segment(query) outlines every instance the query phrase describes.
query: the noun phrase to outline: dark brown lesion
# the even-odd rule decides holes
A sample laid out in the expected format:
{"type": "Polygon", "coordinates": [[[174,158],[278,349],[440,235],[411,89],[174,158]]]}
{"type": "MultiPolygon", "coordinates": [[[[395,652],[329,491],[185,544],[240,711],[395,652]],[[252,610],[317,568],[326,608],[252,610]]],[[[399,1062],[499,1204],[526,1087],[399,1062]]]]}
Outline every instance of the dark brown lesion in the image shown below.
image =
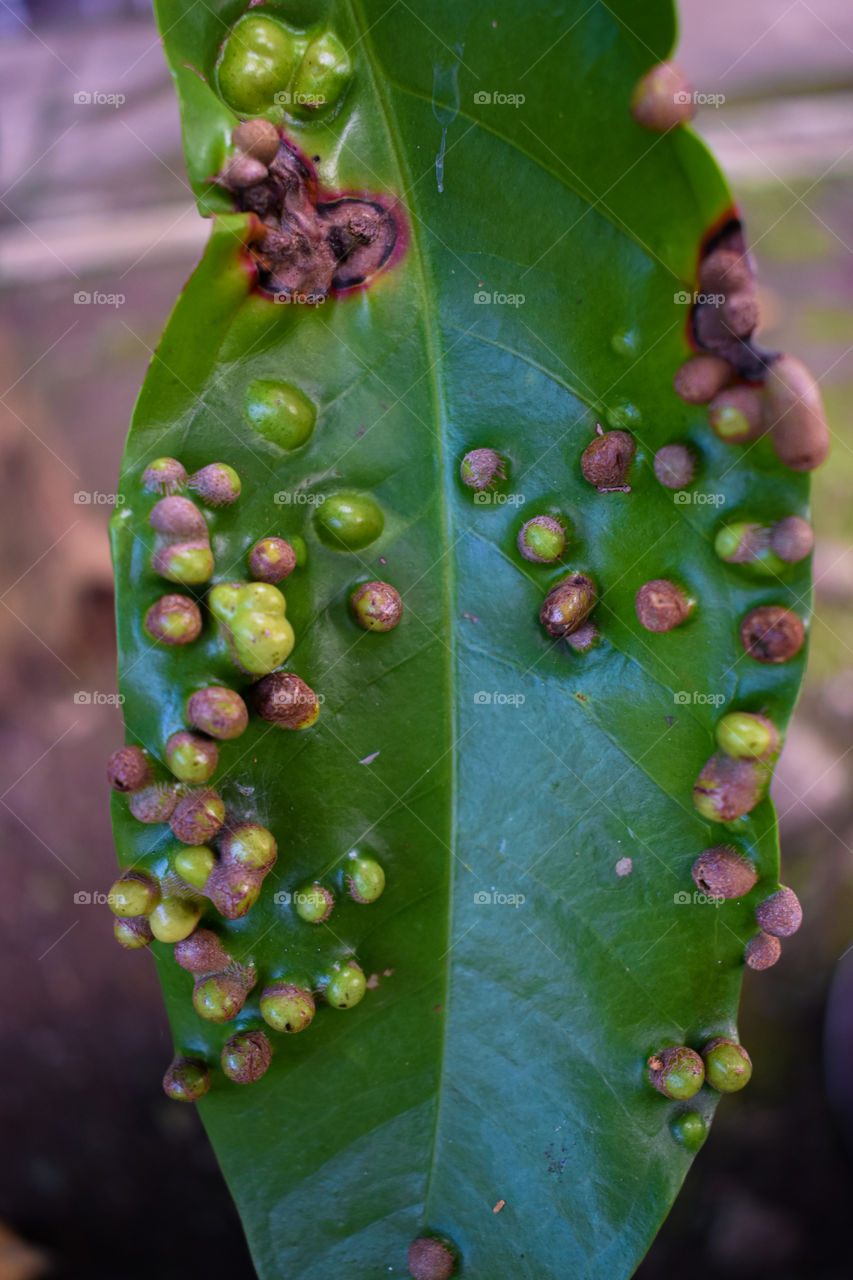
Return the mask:
{"type": "Polygon", "coordinates": [[[256,215],[248,249],[264,291],[298,301],[321,302],[330,294],[366,283],[389,262],[400,235],[396,216],[379,201],[346,197],[322,201],[313,168],[282,138],[275,156],[267,166],[253,160],[249,166],[242,155],[228,163],[214,181],[231,191],[237,210],[256,215]]]}
{"type": "Polygon", "coordinates": [[[693,304],[691,319],[693,337],[699,350],[722,358],[732,365],[740,377],[751,382],[763,382],[769,365],[777,353],[765,351],[754,341],[754,333],[759,321],[754,261],[747,247],[743,226],[738,218],[732,217],[704,244],[699,269],[699,300],[693,304]]]}

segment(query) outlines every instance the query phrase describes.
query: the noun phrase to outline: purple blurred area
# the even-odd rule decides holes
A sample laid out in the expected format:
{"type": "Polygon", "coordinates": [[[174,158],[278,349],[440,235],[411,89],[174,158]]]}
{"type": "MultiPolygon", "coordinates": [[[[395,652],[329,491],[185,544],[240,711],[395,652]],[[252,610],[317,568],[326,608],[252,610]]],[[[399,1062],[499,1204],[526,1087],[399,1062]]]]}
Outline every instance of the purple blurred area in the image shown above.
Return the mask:
{"type": "MultiPolygon", "coordinates": [[[[111,582],[106,533],[125,432],[153,347],[207,236],[184,177],[177,108],[147,0],[0,0],[0,605],[0,821],[3,837],[0,950],[4,975],[0,1016],[5,1085],[0,1100],[0,1280],[249,1277],[252,1273],[240,1227],[194,1110],[167,1102],[158,1084],[172,1052],[151,960],[116,948],[107,909],[86,899],[108,888],[115,870],[102,768],[123,735],[115,695],[111,582]]],[[[818,607],[808,685],[780,766],[776,789],[783,830],[784,877],[804,899],[806,923],[773,971],[747,975],[740,1031],[756,1065],[746,1093],[727,1098],[672,1215],[639,1272],[641,1279],[840,1280],[850,1276],[848,1206],[853,1190],[853,951],[838,965],[853,940],[851,753],[853,677],[850,612],[853,595],[853,438],[847,409],[852,400],[853,5],[846,0],[683,1],[681,60],[699,93],[724,101],[701,107],[696,124],[729,171],[759,261],[764,343],[801,354],[821,379],[835,433],[835,459],[816,481],[818,607]]]]}

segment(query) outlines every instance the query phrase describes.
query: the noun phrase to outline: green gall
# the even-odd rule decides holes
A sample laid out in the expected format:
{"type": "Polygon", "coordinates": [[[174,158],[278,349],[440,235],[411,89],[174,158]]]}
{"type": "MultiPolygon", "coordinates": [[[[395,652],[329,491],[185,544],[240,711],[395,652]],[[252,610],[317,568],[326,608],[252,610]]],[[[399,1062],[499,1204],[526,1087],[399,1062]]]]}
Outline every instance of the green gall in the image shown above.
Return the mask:
{"type": "Polygon", "coordinates": [[[566,548],[566,536],[564,528],[560,521],[548,515],[541,515],[532,518],[524,523],[518,535],[517,542],[518,550],[525,560],[535,563],[552,563],[560,559],[566,548]]]}
{"type": "Polygon", "coordinates": [[[320,715],[320,700],[311,688],[299,677],[292,673],[274,672],[257,682],[253,690],[253,707],[260,718],[285,729],[296,730],[312,727],[320,715]]]}
{"type": "Polygon", "coordinates": [[[348,53],[334,34],[327,31],[312,42],[305,53],[294,78],[289,108],[291,114],[303,119],[329,112],[339,103],[346,89],[352,73],[352,66],[348,53]]]}
{"type": "Polygon", "coordinates": [[[310,439],[316,423],[317,411],[315,404],[298,388],[287,382],[271,380],[255,380],[249,384],[246,400],[246,416],[251,426],[268,441],[287,452],[301,447],[310,439]]]}
{"type": "Polygon", "coordinates": [[[627,431],[611,430],[598,435],[583,451],[580,464],[583,477],[601,493],[620,491],[626,492],[630,489],[626,482],[636,450],[634,439],[627,431]]]}
{"type": "Polygon", "coordinates": [[[754,760],[738,759],[724,753],[715,753],[703,768],[694,786],[693,795],[694,806],[701,816],[710,821],[721,822],[731,822],[751,811],[763,797],[769,780],[769,771],[765,765],[754,760]]]}
{"type": "Polygon", "coordinates": [[[172,858],[172,862],[175,872],[184,880],[195,888],[203,889],[217,861],[214,852],[206,846],[180,846],[172,858]]]}
{"type": "Polygon", "coordinates": [[[704,354],[693,357],[680,366],[674,377],[674,388],[678,396],[684,401],[691,404],[707,404],[726,386],[733,376],[734,370],[731,364],[718,356],[704,354]]]}
{"type": "Polygon", "coordinates": [[[189,845],[204,845],[214,838],[224,823],[225,815],[225,806],[217,792],[211,789],[200,789],[189,792],[179,800],[169,821],[173,834],[181,843],[189,845]]]}
{"type": "Polygon", "coordinates": [[[166,744],[166,762],[172,773],[182,782],[198,784],[209,780],[216,768],[218,761],[218,750],[214,741],[188,731],[180,731],[170,736],[166,744]]]}
{"type": "Polygon", "coordinates": [[[773,525],[770,534],[770,548],[781,559],[787,563],[798,563],[810,554],[814,545],[814,531],[808,521],[801,517],[794,515],[782,519],[773,525]]]}
{"type": "Polygon", "coordinates": [[[757,439],[764,431],[762,400],[757,390],[743,386],[737,386],[720,392],[710,403],[708,409],[709,423],[719,439],[730,444],[741,444],[757,439]]]}
{"type": "Polygon", "coordinates": [[[226,951],[218,937],[212,931],[205,929],[196,929],[192,934],[176,943],[173,954],[176,961],[182,968],[196,975],[205,975],[217,973],[229,968],[233,963],[231,955],[226,951]]]}
{"type": "Polygon", "coordinates": [[[147,916],[160,900],[161,893],[159,883],[151,876],[143,872],[129,871],[113,883],[108,895],[108,904],[111,910],[116,916],[126,918],[147,916]]]}
{"type": "Polygon", "coordinates": [[[125,918],[116,917],[113,926],[114,936],[119,945],[128,950],[140,949],[150,945],[154,936],[149,922],[146,916],[125,918]]]}
{"type": "Polygon", "coordinates": [[[335,965],[323,987],[323,994],[327,1004],[338,1009],[345,1010],[353,1007],[360,1002],[366,992],[366,980],[363,972],[355,960],[335,965]]]}
{"type": "Polygon", "coordinates": [[[755,867],[732,846],[717,846],[703,851],[695,861],[691,873],[695,884],[700,891],[710,896],[727,899],[742,898],[757,884],[758,875],[755,867]]]}
{"type": "Polygon", "coordinates": [[[782,354],[770,366],[765,382],[766,415],[774,448],[780,461],[791,469],[802,472],[811,471],[825,461],[830,449],[830,434],[820,391],[813,377],[802,362],[791,356],[782,354]]]}
{"type": "Polygon", "coordinates": [[[260,540],[253,545],[248,555],[248,568],[252,577],[261,582],[275,584],[286,579],[295,568],[297,561],[294,549],[286,540],[276,537],[269,537],[260,540]]]}
{"type": "Polygon", "coordinates": [[[264,165],[269,165],[276,155],[280,144],[280,136],[276,127],[268,121],[260,118],[256,118],[245,121],[235,128],[232,134],[232,143],[238,151],[259,161],[264,165]]]}
{"type": "Polygon", "coordinates": [[[256,903],[260,896],[264,872],[253,871],[220,861],[212,871],[204,887],[205,894],[217,910],[227,919],[238,919],[244,917],[256,903]]]}
{"type": "Polygon", "coordinates": [[[316,882],[304,886],[293,895],[293,901],[297,915],[305,922],[316,924],[325,922],[331,914],[335,901],[334,896],[329,889],[316,882]]]}
{"type": "Polygon", "coordinates": [[[222,1023],[233,1020],[242,1010],[248,994],[255,982],[255,972],[253,968],[240,972],[236,967],[227,971],[198,977],[194,985],[192,999],[193,1007],[198,1015],[208,1021],[222,1023]]]}
{"type": "Polygon", "coordinates": [[[650,1082],[661,1093],[668,1098],[678,1100],[686,1100],[694,1096],[703,1084],[705,1072],[703,1061],[699,1054],[684,1045],[663,1049],[649,1058],[647,1064],[650,1082]]]}
{"type": "Polygon", "coordinates": [[[297,984],[280,981],[268,985],[262,992],[260,999],[260,1011],[263,1018],[274,1030],[286,1033],[297,1033],[307,1028],[313,1019],[315,1012],[315,1002],[309,989],[297,984]]]}
{"type": "Polygon", "coordinates": [[[677,443],[664,446],[656,453],[653,464],[655,475],[660,484],[674,490],[681,490],[691,483],[695,475],[696,460],[694,454],[687,446],[677,443]]]}
{"type": "Polygon", "coordinates": [[[769,605],[756,607],[744,617],[739,629],[740,639],[746,653],[755,660],[767,664],[778,664],[788,661],[799,653],[805,641],[805,627],[799,616],[783,606],[769,605]]]}
{"type": "Polygon", "coordinates": [[[201,914],[201,905],[192,900],[174,896],[164,897],[148,916],[152,933],[157,940],[164,943],[175,943],[188,937],[196,927],[201,914]]]}
{"type": "Polygon", "coordinates": [[[142,487],[145,492],[154,492],[166,495],[174,493],[185,485],[187,477],[187,472],[181,463],[175,459],[166,457],[161,457],[148,464],[143,473],[142,480],[142,487]]]}
{"type": "Polygon", "coordinates": [[[755,909],[755,918],[761,930],[766,934],[779,938],[791,936],[799,930],[803,917],[802,907],[795,892],[786,886],[781,886],[778,890],[760,903],[755,909]]]}
{"type": "Polygon", "coordinates": [[[492,448],[480,448],[468,452],[461,461],[460,474],[463,484],[477,492],[493,489],[496,483],[507,478],[507,461],[492,448]]]}
{"type": "Polygon", "coordinates": [[[179,796],[177,785],[170,783],[154,783],[129,795],[129,809],[134,818],[143,823],[162,823],[167,822],[177,806],[179,796]]]}
{"type": "Polygon", "coordinates": [[[772,967],[779,959],[781,955],[781,942],[777,937],[763,932],[759,932],[749,940],[745,952],[745,964],[753,970],[759,971],[772,967]]]}
{"type": "Polygon", "coordinates": [[[149,525],[159,533],[181,540],[207,540],[209,535],[207,525],[203,515],[193,502],[182,496],[176,495],[162,498],[152,509],[149,515],[149,525]]]}
{"type": "Polygon", "coordinates": [[[693,611],[694,603],[676,584],[668,580],[658,579],[645,583],[638,591],[635,598],[635,609],[639,621],[646,630],[655,633],[666,633],[683,623],[693,611]]]}
{"type": "Polygon", "coordinates": [[[659,133],[664,133],[677,126],[690,120],[695,113],[694,96],[689,82],[680,68],[670,62],[662,62],[652,67],[637,83],[631,95],[630,108],[634,120],[643,128],[659,133]]]}
{"type": "Polygon", "coordinates": [[[239,115],[262,115],[275,104],[275,95],[286,90],[298,63],[302,47],[287,29],[272,19],[261,15],[247,14],[236,22],[223,45],[217,65],[217,79],[219,91],[226,103],[239,115]]]}
{"type": "Polygon", "coordinates": [[[722,751],[736,759],[765,759],[778,748],[778,732],[770,720],[763,715],[743,712],[731,712],[722,717],[716,727],[715,733],[717,744],[722,751]]]}
{"type": "Polygon", "coordinates": [[[350,604],[357,622],[366,630],[378,632],[387,632],[395,628],[401,620],[403,608],[401,597],[394,587],[387,583],[379,581],[370,581],[359,586],[350,597],[350,604]]]}
{"type": "Polygon", "coordinates": [[[345,866],[344,876],[347,892],[354,901],[361,904],[368,904],[377,900],[384,890],[386,881],[384,870],[378,862],[371,858],[352,853],[348,856],[345,866]]]}
{"type": "Polygon", "coordinates": [[[242,486],[239,476],[235,469],[227,464],[218,462],[206,465],[188,478],[187,487],[197,493],[203,502],[210,506],[215,507],[232,504],[239,498],[242,486]]]}
{"type": "Polygon", "coordinates": [[[165,1074],[162,1082],[164,1091],[169,1098],[176,1101],[195,1102],[206,1094],[210,1087],[210,1074],[203,1061],[184,1057],[176,1057],[165,1074]]]}
{"type": "Polygon", "coordinates": [[[450,1280],[455,1271],[456,1255],[449,1245],[437,1238],[425,1236],[412,1241],[407,1250],[407,1264],[410,1275],[415,1280],[450,1280]]]}
{"type": "Polygon", "coordinates": [[[222,623],[227,623],[232,617],[238,606],[241,596],[241,583],[221,583],[210,590],[207,599],[208,607],[215,618],[222,623]]]}
{"type": "Polygon", "coordinates": [[[192,541],[168,544],[156,550],[150,561],[154,572],[173,582],[189,586],[202,584],[210,578],[214,569],[214,558],[210,547],[205,541],[192,541]]]}
{"type": "Polygon", "coordinates": [[[140,747],[130,745],[120,748],[110,756],[107,766],[107,777],[112,790],[125,794],[139,791],[153,781],[151,766],[145,753],[140,747]]]}
{"type": "Polygon", "coordinates": [[[576,572],[562,581],[549,591],[540,610],[540,621],[548,634],[556,638],[564,637],[577,630],[585,621],[597,601],[595,583],[585,575],[576,572]]]}
{"type": "Polygon", "coordinates": [[[362,549],[376,540],[383,533],[384,519],[378,504],[368,495],[352,493],[338,493],[330,496],[317,508],[314,519],[317,532],[323,542],[335,549],[351,551],[362,549]]]}
{"type": "Polygon", "coordinates": [[[746,1050],[737,1042],[724,1038],[715,1038],[706,1044],[702,1050],[702,1056],[705,1067],[705,1079],[708,1084],[719,1092],[726,1093],[737,1092],[748,1084],[752,1074],[752,1062],[746,1050]]]}
{"type": "Polygon", "coordinates": [[[222,858],[233,865],[252,871],[269,871],[276,862],[277,854],[276,840],[270,831],[257,823],[247,821],[229,828],[220,838],[219,849],[222,858]]]}
{"type": "Polygon", "coordinates": [[[770,549],[770,531],[767,527],[754,522],[741,521],[722,526],[715,537],[714,549],[719,558],[729,563],[737,564],[754,565],[761,570],[771,573],[783,572],[784,564],[770,549]]]}
{"type": "Polygon", "coordinates": [[[241,696],[233,690],[220,686],[208,686],[190,695],[186,710],[188,720],[195,728],[219,740],[230,740],[240,736],[248,727],[248,710],[241,696]]]}
{"type": "Polygon", "coordinates": [[[289,655],[295,642],[294,630],[285,616],[286,603],[283,594],[274,586],[263,581],[247,584],[223,584],[210,591],[209,606],[219,621],[227,638],[235,662],[245,671],[254,675],[265,675],[281,665],[289,655]]]}
{"type": "Polygon", "coordinates": [[[686,1150],[692,1154],[696,1153],[702,1146],[707,1136],[707,1125],[703,1116],[694,1111],[677,1113],[671,1121],[671,1130],[675,1138],[686,1150]]]}
{"type": "Polygon", "coordinates": [[[162,597],[151,606],[144,619],[144,627],[149,636],[156,641],[169,645],[179,645],[188,644],[195,640],[201,632],[202,624],[201,613],[197,604],[189,598],[178,594],[169,594],[162,597]]]}
{"type": "Polygon", "coordinates": [[[222,1070],[228,1079],[236,1083],[253,1083],[260,1079],[268,1069],[271,1063],[273,1050],[268,1037],[261,1031],[238,1032],[228,1040],[223,1048],[220,1061],[222,1070]]]}

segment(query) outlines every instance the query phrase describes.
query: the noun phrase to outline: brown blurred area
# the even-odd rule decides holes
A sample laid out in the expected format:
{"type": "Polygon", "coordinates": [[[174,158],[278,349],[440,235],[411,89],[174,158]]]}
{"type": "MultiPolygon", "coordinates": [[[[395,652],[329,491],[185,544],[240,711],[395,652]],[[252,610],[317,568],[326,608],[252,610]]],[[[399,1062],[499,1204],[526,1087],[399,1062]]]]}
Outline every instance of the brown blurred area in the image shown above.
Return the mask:
{"type": "MultiPolygon", "coordinates": [[[[194,1111],[167,1102],[158,1085],[172,1048],[151,963],[116,947],[105,907],[84,899],[107,888],[115,869],[102,767],[123,734],[115,700],[112,598],[106,531],[127,423],[151,354],[182,282],[198,258],[206,236],[183,175],[177,110],[148,6],[115,0],[10,0],[0,5],[0,424],[0,813],[5,851],[0,909],[3,972],[0,1221],[0,1280],[252,1275],[238,1223],[194,1111]],[[122,96],[122,103],[74,101],[79,94],[122,96]]],[[[816,483],[818,605],[808,685],[776,780],[787,879],[804,900],[807,921],[774,970],[747,979],[740,1028],[757,1070],[747,1094],[726,1099],[677,1205],[639,1274],[643,1278],[848,1277],[847,1204],[853,1189],[853,951],[853,883],[851,879],[853,674],[850,610],[853,593],[853,427],[851,200],[853,189],[853,12],[846,0],[682,2],[682,62],[700,93],[726,96],[722,105],[700,107],[697,123],[728,169],[759,261],[766,346],[795,350],[821,379],[833,424],[836,452],[816,483]]]]}

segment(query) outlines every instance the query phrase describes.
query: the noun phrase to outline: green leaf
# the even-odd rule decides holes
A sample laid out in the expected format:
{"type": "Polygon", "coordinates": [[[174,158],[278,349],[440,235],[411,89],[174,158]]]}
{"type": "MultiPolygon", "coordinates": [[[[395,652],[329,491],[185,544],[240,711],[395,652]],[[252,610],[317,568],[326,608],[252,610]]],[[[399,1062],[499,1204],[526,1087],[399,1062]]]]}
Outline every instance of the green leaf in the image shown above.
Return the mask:
{"type": "MultiPolygon", "coordinates": [[[[406,252],[364,289],[313,307],[277,305],[253,289],[244,254],[247,220],[209,180],[223,164],[235,118],[216,92],[217,51],[242,6],[232,0],[157,0],[158,18],[182,105],[188,169],[202,209],[218,215],[204,259],[184,291],[154,359],[133,419],[114,524],[122,691],[129,737],[161,761],[191,691],[211,682],[246,689],[208,615],[200,640],[175,649],[153,644],[141,627],[147,607],[170,587],[152,572],[142,469],[156,456],[176,456],[190,471],[223,460],[243,479],[240,501],[208,513],[218,581],[247,580],[246,551],[263,535],[305,539],[307,558],[282,585],[297,644],[286,665],[325,698],[316,727],[288,733],[253,716],[244,736],[222,743],[215,784],[232,815],[262,822],[278,839],[279,859],[248,917],[226,922],[208,905],[203,922],[261,976],[237,1024],[203,1023],[191,1006],[192,980],[162,943],[153,944],[178,1050],[207,1058],[214,1085],[198,1106],[238,1205],[262,1280],[405,1275],[407,1244],[426,1230],[451,1238],[468,1276],[620,1278],[632,1274],[675,1196],[691,1159],[670,1128],[684,1108],[650,1089],[644,1063],[657,1048],[733,1033],[745,943],[755,931],[753,907],[778,881],[778,844],[770,800],[723,829],[698,817],[690,796],[723,709],[762,709],[783,729],[796,696],[804,655],[775,668],[745,658],[736,627],[750,607],[808,599],[807,569],[761,580],[716,559],[712,539],[722,517],[772,519],[805,509],[808,481],[777,464],[767,443],[739,451],[715,439],[702,410],[675,398],[671,376],[688,354],[682,290],[692,290],[700,243],[731,203],[714,163],[691,133],[647,134],[629,116],[629,96],[640,74],[668,55],[675,35],[670,3],[496,3],[485,8],[435,0],[424,18],[406,4],[283,1],[263,8],[313,36],[330,28],[352,55],[354,80],[337,114],[286,124],[289,138],[316,163],[321,188],[397,199],[409,232],[406,252]],[[363,1003],[345,1012],[321,1005],[306,1032],[276,1035],[272,1068],[254,1085],[231,1084],[218,1069],[219,1050],[236,1026],[261,1027],[257,997],[269,979],[300,968],[310,974],[354,954],[371,980],[363,1003]],[[536,617],[546,591],[570,569],[590,574],[599,587],[599,645],[583,656],[547,638],[536,617]],[[678,901],[700,850],[732,839],[757,862],[762,880],[747,898],[718,906],[678,901]],[[246,414],[250,383],[284,379],[317,405],[317,425],[306,444],[287,452],[259,434],[246,414]],[[330,547],[316,532],[321,499],[344,490],[371,494],[385,515],[382,536],[356,552],[330,547]],[[630,429],[638,444],[629,493],[599,494],[581,477],[578,460],[597,423],[630,429]],[[673,577],[698,601],[690,621],[664,636],[642,630],[633,603],[642,582],[673,577]],[[362,631],[347,608],[351,587],[370,577],[390,581],[404,596],[404,621],[388,635],[362,631]],[[543,512],[562,514],[571,542],[560,566],[526,563],[515,544],[523,520],[543,512]],[[655,449],[688,440],[701,460],[692,502],[680,504],[653,477],[655,449]],[[461,456],[486,445],[507,457],[511,473],[491,503],[477,503],[458,478],[461,456]],[[368,907],[340,893],[343,858],[353,847],[372,851],[388,875],[384,896],[368,907]],[[307,925],[280,896],[319,876],[337,887],[339,901],[327,924],[307,925]]],[[[113,798],[119,861],[165,872],[174,840],[167,826],[136,823],[122,797],[113,798]]],[[[706,1087],[689,1106],[710,1119],[716,1098],[706,1087]]]]}

